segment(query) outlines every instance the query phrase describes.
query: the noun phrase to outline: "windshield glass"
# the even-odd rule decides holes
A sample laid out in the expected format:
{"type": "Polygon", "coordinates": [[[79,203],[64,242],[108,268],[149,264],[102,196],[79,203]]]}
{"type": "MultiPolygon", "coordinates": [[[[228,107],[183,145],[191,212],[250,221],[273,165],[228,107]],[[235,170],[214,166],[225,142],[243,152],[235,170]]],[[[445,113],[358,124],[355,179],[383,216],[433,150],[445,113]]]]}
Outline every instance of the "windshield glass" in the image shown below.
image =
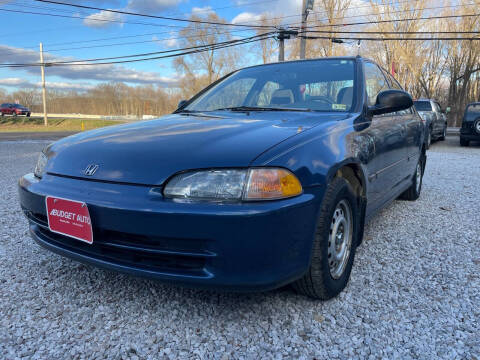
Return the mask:
{"type": "Polygon", "coordinates": [[[249,68],[236,72],[207,91],[187,106],[184,110],[202,112],[230,108],[245,109],[258,107],[264,110],[286,109],[337,112],[350,111],[353,103],[354,85],[354,60],[328,59],[324,60],[299,62],[289,62],[249,68]]]}
{"type": "Polygon", "coordinates": [[[430,101],[414,101],[414,105],[417,111],[432,111],[432,109],[430,101]]]}

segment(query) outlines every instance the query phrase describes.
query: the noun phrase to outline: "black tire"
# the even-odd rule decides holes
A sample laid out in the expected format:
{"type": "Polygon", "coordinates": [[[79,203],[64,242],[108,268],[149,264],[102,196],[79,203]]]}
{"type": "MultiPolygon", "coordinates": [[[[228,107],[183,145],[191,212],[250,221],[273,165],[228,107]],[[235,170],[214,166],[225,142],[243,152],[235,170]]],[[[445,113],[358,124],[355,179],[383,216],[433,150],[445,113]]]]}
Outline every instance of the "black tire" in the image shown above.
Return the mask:
{"type": "Polygon", "coordinates": [[[440,141],[444,141],[446,137],[447,127],[446,123],[443,129],[442,133],[439,138],[440,141]]]}
{"type": "Polygon", "coordinates": [[[425,144],[426,149],[429,149],[431,145],[432,141],[432,129],[430,128],[427,130],[425,144]]]}
{"type": "Polygon", "coordinates": [[[399,199],[410,201],[414,201],[418,199],[420,195],[422,187],[423,181],[423,177],[425,166],[425,157],[422,156],[418,161],[414,175],[413,174],[412,184],[405,192],[400,195],[399,199]]]}
{"type": "Polygon", "coordinates": [[[474,123],[473,126],[473,127],[476,132],[476,133],[480,135],[480,118],[477,118],[474,123]]]}
{"type": "Polygon", "coordinates": [[[358,243],[360,218],[360,214],[357,203],[357,199],[353,192],[351,187],[345,179],[341,178],[335,178],[328,186],[322,203],[317,222],[314,241],[312,250],[311,263],[307,272],[303,277],[292,284],[293,288],[299,293],[316,299],[327,300],[336,296],[344,289],[348,282],[354,260],[356,247],[358,243]],[[337,208],[341,204],[348,204],[351,210],[350,227],[351,235],[350,250],[342,262],[344,265],[341,273],[335,279],[332,273],[329,262],[329,243],[332,224],[334,224],[334,215],[338,214],[337,208]]]}
{"type": "Polygon", "coordinates": [[[30,117],[31,115],[30,111],[29,113],[26,114],[26,117],[30,117]]]}
{"type": "Polygon", "coordinates": [[[465,138],[460,137],[460,146],[465,147],[469,146],[469,140],[463,139],[465,138]]]}

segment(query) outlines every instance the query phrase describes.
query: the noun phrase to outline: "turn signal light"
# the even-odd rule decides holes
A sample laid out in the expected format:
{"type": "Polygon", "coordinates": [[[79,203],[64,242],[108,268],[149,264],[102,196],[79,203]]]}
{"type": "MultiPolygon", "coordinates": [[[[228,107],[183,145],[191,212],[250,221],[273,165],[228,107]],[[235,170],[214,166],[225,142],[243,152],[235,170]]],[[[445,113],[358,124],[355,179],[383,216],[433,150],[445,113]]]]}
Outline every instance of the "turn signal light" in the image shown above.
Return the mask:
{"type": "Polygon", "coordinates": [[[246,200],[257,200],[278,199],[291,197],[299,195],[303,192],[302,187],[299,181],[293,173],[285,169],[277,168],[260,168],[256,169],[254,168],[249,170],[249,176],[247,184],[247,188],[243,198],[246,200]]]}

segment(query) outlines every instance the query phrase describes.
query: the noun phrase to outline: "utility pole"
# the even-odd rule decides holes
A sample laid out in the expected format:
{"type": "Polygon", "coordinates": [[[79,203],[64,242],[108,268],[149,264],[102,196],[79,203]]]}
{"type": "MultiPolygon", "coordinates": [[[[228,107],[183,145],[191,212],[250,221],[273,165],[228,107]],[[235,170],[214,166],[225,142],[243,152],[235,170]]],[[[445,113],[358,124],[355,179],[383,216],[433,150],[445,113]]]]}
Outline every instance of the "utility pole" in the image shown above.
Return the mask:
{"type": "Polygon", "coordinates": [[[40,55],[41,69],[42,89],[43,108],[44,114],[44,125],[47,126],[48,124],[47,112],[46,103],[46,96],[45,75],[45,67],[43,53],[43,45],[44,44],[40,43],[40,55]]]}
{"type": "Polygon", "coordinates": [[[279,41],[279,52],[278,61],[280,62],[284,61],[284,60],[285,54],[284,56],[285,49],[284,40],[286,39],[290,39],[291,36],[296,36],[298,35],[298,31],[292,30],[280,29],[277,38],[279,41]]]}
{"type": "Polygon", "coordinates": [[[313,9],[314,0],[303,0],[302,7],[302,13],[301,32],[302,36],[300,39],[300,59],[305,59],[306,51],[306,37],[305,31],[306,29],[307,19],[309,12],[309,11],[313,9]]]}
{"type": "Polygon", "coordinates": [[[284,60],[284,43],[285,37],[283,32],[281,31],[278,37],[279,43],[279,53],[278,60],[279,62],[283,62],[284,60]]]}

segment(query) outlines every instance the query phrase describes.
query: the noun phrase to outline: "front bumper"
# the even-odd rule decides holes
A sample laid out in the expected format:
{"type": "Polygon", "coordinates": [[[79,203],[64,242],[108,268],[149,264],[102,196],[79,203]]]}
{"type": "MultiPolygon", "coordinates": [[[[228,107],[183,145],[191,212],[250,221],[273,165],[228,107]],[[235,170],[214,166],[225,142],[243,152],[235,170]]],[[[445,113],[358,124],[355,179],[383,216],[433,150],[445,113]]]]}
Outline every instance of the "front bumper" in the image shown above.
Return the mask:
{"type": "Polygon", "coordinates": [[[319,187],[298,197],[279,201],[235,204],[180,202],[164,198],[158,190],[150,187],[79,180],[46,174],[41,181],[29,173],[19,180],[19,189],[21,206],[30,222],[30,233],[39,244],[58,254],[108,269],[145,277],[200,287],[226,288],[232,290],[267,290],[284,285],[302,276],[308,268],[319,203],[324,191],[319,187]],[[92,219],[95,242],[91,245],[49,231],[46,219],[45,195],[54,196],[86,202],[92,219]]]}

